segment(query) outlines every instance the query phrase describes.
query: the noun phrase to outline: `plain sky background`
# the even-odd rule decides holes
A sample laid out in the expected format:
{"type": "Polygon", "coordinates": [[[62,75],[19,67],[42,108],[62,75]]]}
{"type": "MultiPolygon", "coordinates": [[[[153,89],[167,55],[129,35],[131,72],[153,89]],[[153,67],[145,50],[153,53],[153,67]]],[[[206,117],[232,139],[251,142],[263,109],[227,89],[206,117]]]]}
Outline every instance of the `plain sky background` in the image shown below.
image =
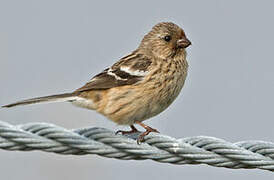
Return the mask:
{"type": "MultiPolygon", "coordinates": [[[[27,98],[72,91],[81,86],[93,76],[136,48],[144,35],[157,23],[163,21],[172,21],[182,27],[193,44],[188,50],[189,74],[182,92],[177,99],[165,112],[145,122],[163,133],[177,138],[201,135],[213,136],[233,142],[248,140],[257,140],[274,141],[273,121],[274,89],[274,2],[269,0],[255,1],[222,0],[164,1],[126,1],[50,0],[44,1],[32,0],[0,0],[0,105],[27,98]]],[[[233,170],[202,165],[187,165],[181,166],[157,163],[152,161],[126,161],[103,158],[95,155],[81,156],[65,156],[40,152],[12,152],[0,150],[0,179],[55,180],[64,179],[68,180],[113,179],[155,179],[159,180],[174,179],[221,179],[225,180],[238,179],[273,179],[273,173],[260,170],[233,170]]],[[[34,122],[44,122],[53,123],[68,128],[75,128],[91,126],[105,127],[116,131],[121,128],[95,112],[84,109],[76,108],[68,103],[56,103],[0,110],[0,120],[15,124],[34,122]]]]}

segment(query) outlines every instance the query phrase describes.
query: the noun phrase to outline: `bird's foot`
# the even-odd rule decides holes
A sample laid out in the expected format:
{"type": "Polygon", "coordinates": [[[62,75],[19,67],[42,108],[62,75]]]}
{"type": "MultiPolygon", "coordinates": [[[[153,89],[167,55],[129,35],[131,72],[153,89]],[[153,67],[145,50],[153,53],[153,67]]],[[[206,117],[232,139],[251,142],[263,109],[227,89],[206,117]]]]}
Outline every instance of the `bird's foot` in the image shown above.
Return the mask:
{"type": "Polygon", "coordinates": [[[140,143],[144,141],[144,137],[148,135],[149,133],[154,132],[159,133],[159,131],[144,124],[140,122],[135,122],[144,128],[146,129],[146,131],[139,135],[138,139],[137,140],[137,144],[142,144],[140,143]]]}
{"type": "Polygon", "coordinates": [[[116,133],[116,135],[120,133],[123,135],[130,134],[134,133],[139,132],[133,125],[130,126],[131,130],[129,131],[124,131],[120,130],[116,131],[115,135],[116,133]]]}

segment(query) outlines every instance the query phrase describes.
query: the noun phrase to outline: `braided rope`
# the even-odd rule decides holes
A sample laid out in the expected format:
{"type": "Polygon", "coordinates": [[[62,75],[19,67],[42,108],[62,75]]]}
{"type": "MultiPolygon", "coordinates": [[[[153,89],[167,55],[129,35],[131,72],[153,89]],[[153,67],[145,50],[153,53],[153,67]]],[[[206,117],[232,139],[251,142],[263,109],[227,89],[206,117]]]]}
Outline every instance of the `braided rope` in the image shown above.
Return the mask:
{"type": "Polygon", "coordinates": [[[128,136],[116,135],[112,131],[102,128],[84,128],[73,130],[68,130],[52,124],[42,123],[33,123],[14,126],[4,122],[0,121],[0,149],[12,151],[27,151],[38,150],[48,152],[52,152],[65,155],[78,155],[95,154],[106,157],[127,160],[133,159],[138,160],[150,159],[159,162],[177,164],[207,164],[211,166],[237,169],[242,168],[256,168],[265,170],[274,171],[274,143],[261,141],[246,141],[235,143],[231,143],[218,138],[202,136],[192,137],[177,139],[167,136],[161,134],[153,133],[145,137],[145,142],[139,145],[135,142],[139,134],[137,133],[128,136]]]}

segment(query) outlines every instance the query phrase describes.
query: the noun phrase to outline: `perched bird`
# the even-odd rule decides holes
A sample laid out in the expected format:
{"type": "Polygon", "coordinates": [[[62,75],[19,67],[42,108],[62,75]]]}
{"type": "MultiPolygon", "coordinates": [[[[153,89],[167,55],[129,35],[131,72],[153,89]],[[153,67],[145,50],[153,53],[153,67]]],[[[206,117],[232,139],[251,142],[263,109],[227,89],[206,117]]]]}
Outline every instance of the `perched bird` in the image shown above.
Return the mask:
{"type": "Polygon", "coordinates": [[[173,102],[180,92],[184,84],[187,74],[188,64],[186,60],[186,48],[192,43],[187,39],[183,30],[175,24],[170,22],[163,22],[155,25],[150,32],[145,35],[138,48],[128,55],[122,58],[113,65],[95,76],[82,87],[71,93],[60,94],[48,96],[29,99],[6,105],[1,107],[9,108],[20,105],[48,102],[67,101],[75,105],[85,108],[95,110],[105,116],[109,119],[120,125],[129,125],[132,131],[117,131],[123,134],[138,132],[133,124],[138,124],[147,130],[140,134],[137,140],[138,144],[145,139],[143,138],[151,132],[159,132],[141,122],[162,112],[173,102]]]}

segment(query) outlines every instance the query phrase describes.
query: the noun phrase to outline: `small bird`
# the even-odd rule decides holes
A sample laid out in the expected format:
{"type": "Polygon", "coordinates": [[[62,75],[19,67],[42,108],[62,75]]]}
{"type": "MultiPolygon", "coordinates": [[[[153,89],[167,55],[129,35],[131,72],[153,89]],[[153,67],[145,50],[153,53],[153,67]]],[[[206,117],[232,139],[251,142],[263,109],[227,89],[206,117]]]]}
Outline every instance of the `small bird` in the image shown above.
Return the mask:
{"type": "Polygon", "coordinates": [[[187,38],[183,30],[178,26],[171,22],[162,22],[155,25],[150,32],[145,35],[138,48],[128,55],[120,59],[110,67],[95,76],[82,87],[70,93],[60,94],[29,99],[2,106],[8,108],[20,105],[48,102],[70,102],[77,106],[97,111],[109,119],[120,125],[130,125],[131,131],[117,131],[117,133],[128,134],[138,132],[134,125],[137,124],[143,127],[146,131],[140,134],[137,139],[138,144],[143,141],[145,136],[152,132],[158,132],[158,131],[144,124],[143,121],[157,115],[166,109],[175,99],[179,94],[184,84],[187,75],[188,65],[186,58],[186,49],[191,43],[187,38]]]}

